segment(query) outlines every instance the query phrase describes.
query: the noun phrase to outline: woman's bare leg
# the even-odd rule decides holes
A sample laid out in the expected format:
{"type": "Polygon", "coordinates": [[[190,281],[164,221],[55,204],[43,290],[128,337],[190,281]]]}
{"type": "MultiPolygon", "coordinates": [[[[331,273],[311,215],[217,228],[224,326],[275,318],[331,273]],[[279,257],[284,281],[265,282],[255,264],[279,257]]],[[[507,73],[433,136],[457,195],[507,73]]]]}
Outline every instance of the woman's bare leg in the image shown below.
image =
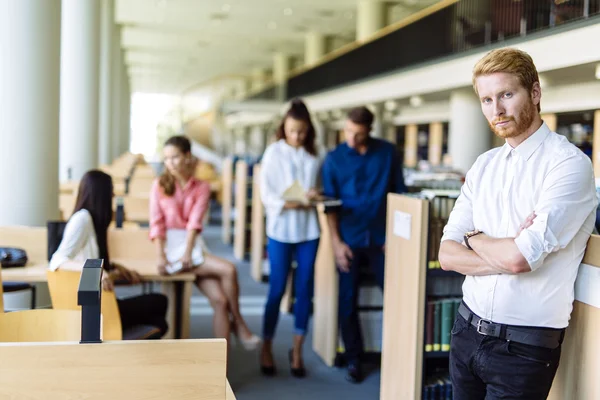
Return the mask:
{"type": "Polygon", "coordinates": [[[224,338],[229,340],[230,332],[229,310],[227,298],[221,287],[221,283],[219,279],[207,277],[208,278],[197,278],[196,283],[199,289],[209,300],[214,312],[213,321],[213,330],[215,338],[224,338]]]}
{"type": "Polygon", "coordinates": [[[228,261],[210,254],[204,253],[204,262],[201,266],[194,269],[195,274],[198,278],[205,279],[206,277],[217,278],[220,282],[222,290],[226,297],[229,308],[232,315],[239,334],[245,339],[251,338],[252,334],[241,314],[239,303],[239,288],[237,271],[234,265],[228,261]]]}

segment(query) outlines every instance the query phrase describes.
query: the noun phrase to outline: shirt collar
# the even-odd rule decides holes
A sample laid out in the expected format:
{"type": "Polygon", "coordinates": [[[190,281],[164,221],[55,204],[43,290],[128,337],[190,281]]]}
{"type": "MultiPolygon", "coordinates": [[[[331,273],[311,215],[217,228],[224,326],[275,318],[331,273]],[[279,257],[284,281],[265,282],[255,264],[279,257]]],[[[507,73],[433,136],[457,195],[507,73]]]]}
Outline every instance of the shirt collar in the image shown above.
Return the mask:
{"type": "MultiPolygon", "coordinates": [[[[525,160],[528,160],[544,141],[548,135],[550,131],[548,127],[544,121],[539,129],[535,132],[528,138],[520,144],[515,148],[514,147],[515,152],[525,160]]],[[[503,158],[507,158],[513,149],[508,143],[505,143],[503,147],[503,158]]]]}
{"type": "Polygon", "coordinates": [[[368,136],[367,141],[367,151],[363,154],[359,153],[356,149],[352,148],[345,142],[344,143],[346,147],[346,151],[351,154],[365,155],[372,151],[375,145],[375,141],[372,136],[368,136]]]}

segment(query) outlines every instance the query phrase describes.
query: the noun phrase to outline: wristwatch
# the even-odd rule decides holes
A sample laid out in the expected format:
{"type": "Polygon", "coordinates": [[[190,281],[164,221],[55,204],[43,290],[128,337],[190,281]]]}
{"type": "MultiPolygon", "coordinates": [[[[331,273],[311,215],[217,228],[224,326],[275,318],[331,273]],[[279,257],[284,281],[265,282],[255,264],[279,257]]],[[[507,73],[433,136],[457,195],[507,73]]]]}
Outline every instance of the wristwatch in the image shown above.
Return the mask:
{"type": "Polygon", "coordinates": [[[475,231],[470,231],[464,234],[464,241],[466,246],[469,250],[473,250],[471,246],[469,244],[468,239],[479,234],[483,233],[482,231],[478,230],[473,230],[475,231]]]}

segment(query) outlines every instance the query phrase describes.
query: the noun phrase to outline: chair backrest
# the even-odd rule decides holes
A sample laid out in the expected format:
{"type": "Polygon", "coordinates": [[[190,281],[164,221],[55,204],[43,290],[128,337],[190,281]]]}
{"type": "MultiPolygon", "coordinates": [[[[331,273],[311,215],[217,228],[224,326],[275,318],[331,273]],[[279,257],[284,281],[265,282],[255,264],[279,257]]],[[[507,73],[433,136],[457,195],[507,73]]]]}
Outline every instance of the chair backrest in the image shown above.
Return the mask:
{"type": "Polygon", "coordinates": [[[104,342],[99,344],[74,344],[70,343],[0,344],[0,399],[26,398],[30,400],[61,400],[74,397],[90,400],[140,400],[145,399],[228,400],[226,389],[226,343],[225,339],[203,340],[187,340],[135,341],[104,342]]]}
{"type": "Polygon", "coordinates": [[[47,229],[43,227],[13,226],[2,226],[0,229],[0,246],[7,247],[16,247],[24,249],[27,254],[29,262],[34,261],[43,261],[47,259],[47,229]]]}
{"type": "MultiPolygon", "coordinates": [[[[81,308],[77,303],[77,294],[81,275],[81,271],[63,270],[47,271],[48,284],[52,305],[54,309],[74,310],[81,310],[81,308]]],[[[122,340],[122,325],[116,297],[114,292],[103,291],[101,299],[101,311],[103,323],[102,328],[102,336],[103,340],[122,340]]]]}
{"type": "Polygon", "coordinates": [[[108,247],[110,250],[111,259],[117,260],[122,258],[133,260],[148,260],[155,264],[156,260],[156,251],[155,246],[149,238],[149,231],[146,227],[138,230],[130,230],[118,229],[110,230],[108,234],[108,247]]]}
{"type": "Polygon", "coordinates": [[[79,341],[81,337],[81,312],[72,310],[37,309],[35,310],[18,311],[0,314],[0,342],[54,342],[79,341]]]}

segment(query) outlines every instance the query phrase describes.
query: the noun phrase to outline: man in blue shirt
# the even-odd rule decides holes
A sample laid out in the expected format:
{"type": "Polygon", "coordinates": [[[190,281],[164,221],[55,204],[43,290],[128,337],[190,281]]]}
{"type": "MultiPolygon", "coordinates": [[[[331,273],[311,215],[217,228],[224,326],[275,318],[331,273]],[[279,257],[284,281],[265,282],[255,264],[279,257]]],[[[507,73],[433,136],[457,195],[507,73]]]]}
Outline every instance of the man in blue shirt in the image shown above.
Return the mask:
{"type": "Polygon", "coordinates": [[[363,345],[357,310],[360,266],[368,263],[375,275],[379,285],[383,290],[384,278],[384,252],[386,225],[387,193],[402,193],[406,191],[403,175],[402,160],[394,145],[384,140],[370,137],[374,116],[365,106],[350,110],[344,129],[345,141],[329,153],[324,161],[322,174],[324,191],[324,195],[342,200],[342,206],[327,209],[328,223],[331,233],[334,253],[339,273],[339,319],[348,367],[347,379],[355,384],[363,380],[363,376],[360,361],[363,345]]]}

